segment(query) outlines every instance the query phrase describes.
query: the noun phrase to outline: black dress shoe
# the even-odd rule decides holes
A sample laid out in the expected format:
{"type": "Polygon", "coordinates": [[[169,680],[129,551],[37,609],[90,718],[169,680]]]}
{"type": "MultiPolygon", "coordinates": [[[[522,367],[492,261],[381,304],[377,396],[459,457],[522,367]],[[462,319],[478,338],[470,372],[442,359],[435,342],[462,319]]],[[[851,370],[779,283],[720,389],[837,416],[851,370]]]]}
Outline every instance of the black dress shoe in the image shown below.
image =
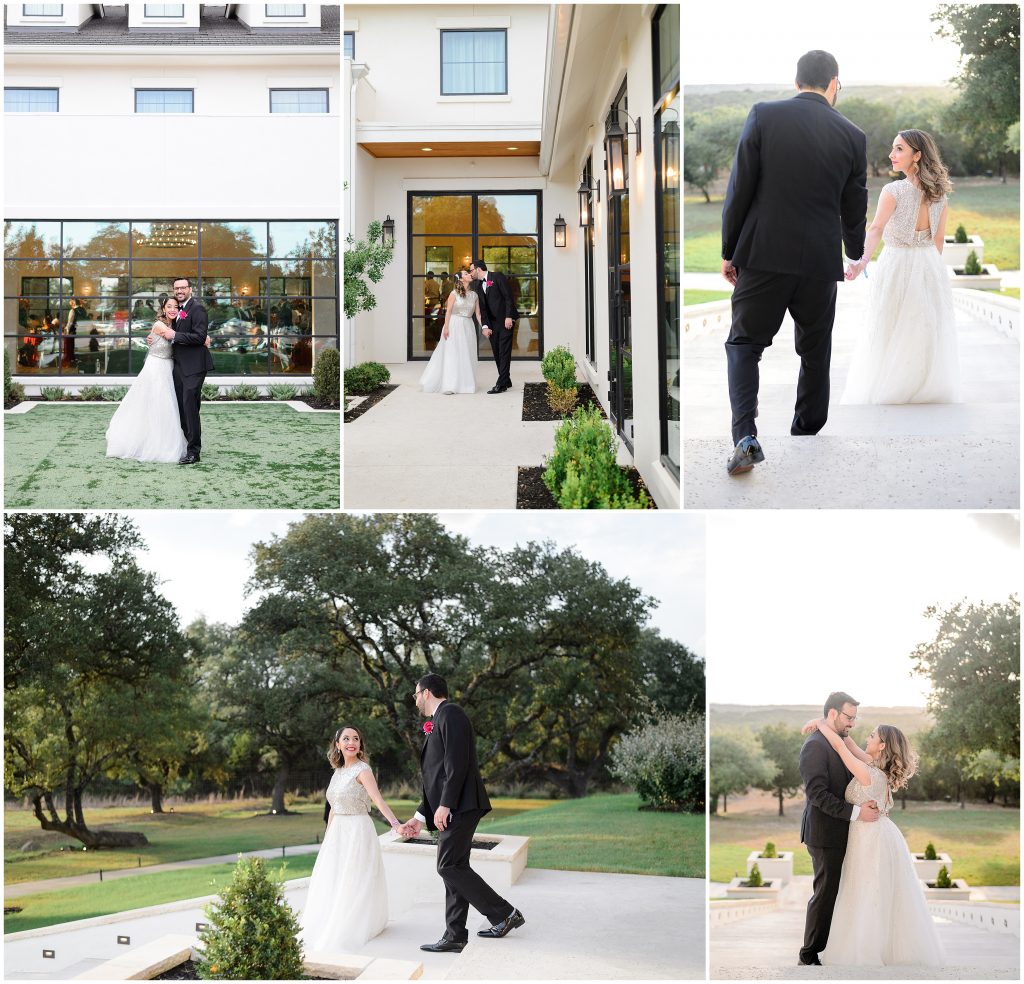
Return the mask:
{"type": "Polygon", "coordinates": [[[188,465],[200,462],[200,456],[197,454],[189,454],[179,460],[179,464],[184,465],[188,465]]]}
{"type": "Polygon", "coordinates": [[[743,437],[736,446],[732,456],[727,464],[727,470],[730,475],[740,474],[752,470],[754,464],[765,461],[764,455],[760,445],[754,436],[743,437]]]}
{"type": "Polygon", "coordinates": [[[496,385],[486,392],[489,394],[496,394],[503,393],[508,387],[496,385]]]}
{"type": "Polygon", "coordinates": [[[490,938],[501,938],[505,936],[512,930],[525,924],[525,918],[519,910],[514,908],[512,912],[507,918],[485,930],[478,931],[477,935],[481,937],[490,938]]]}
{"type": "Polygon", "coordinates": [[[455,952],[460,953],[467,946],[466,942],[458,943],[452,941],[443,936],[440,940],[433,944],[425,944],[420,946],[420,950],[431,952],[455,952]]]}

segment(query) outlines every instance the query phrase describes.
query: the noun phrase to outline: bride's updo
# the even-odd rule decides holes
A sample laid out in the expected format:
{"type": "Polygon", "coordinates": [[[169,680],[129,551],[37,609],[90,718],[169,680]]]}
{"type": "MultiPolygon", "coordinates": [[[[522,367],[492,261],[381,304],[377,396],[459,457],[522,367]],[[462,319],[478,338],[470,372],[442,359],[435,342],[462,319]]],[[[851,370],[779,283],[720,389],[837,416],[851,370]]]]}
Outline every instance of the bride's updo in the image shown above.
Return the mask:
{"type": "Polygon", "coordinates": [[[879,725],[877,729],[878,738],[885,744],[878,757],[878,766],[886,775],[891,789],[894,793],[906,786],[909,780],[917,771],[918,759],[904,734],[897,728],[887,725],[879,725]]]}
{"type": "Polygon", "coordinates": [[[908,129],[899,131],[899,135],[913,150],[922,154],[914,172],[920,184],[926,199],[931,202],[938,201],[946,194],[952,192],[952,185],[949,179],[948,170],[942,161],[938,148],[934,140],[927,132],[916,129],[908,129]]]}
{"type": "Polygon", "coordinates": [[[458,270],[455,275],[454,286],[455,292],[461,297],[466,297],[468,288],[462,277],[463,274],[469,274],[469,270],[464,267],[458,270]]]}

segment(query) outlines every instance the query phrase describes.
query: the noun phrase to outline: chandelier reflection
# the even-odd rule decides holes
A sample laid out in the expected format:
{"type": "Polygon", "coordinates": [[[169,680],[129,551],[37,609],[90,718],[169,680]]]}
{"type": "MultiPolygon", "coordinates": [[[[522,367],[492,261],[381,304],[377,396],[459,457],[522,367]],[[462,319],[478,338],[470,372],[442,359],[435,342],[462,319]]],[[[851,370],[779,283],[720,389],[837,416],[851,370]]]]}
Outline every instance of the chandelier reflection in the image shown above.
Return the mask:
{"type": "Polygon", "coordinates": [[[198,224],[183,222],[152,222],[150,226],[150,233],[144,239],[146,245],[156,249],[177,249],[189,247],[196,247],[198,242],[198,224]]]}

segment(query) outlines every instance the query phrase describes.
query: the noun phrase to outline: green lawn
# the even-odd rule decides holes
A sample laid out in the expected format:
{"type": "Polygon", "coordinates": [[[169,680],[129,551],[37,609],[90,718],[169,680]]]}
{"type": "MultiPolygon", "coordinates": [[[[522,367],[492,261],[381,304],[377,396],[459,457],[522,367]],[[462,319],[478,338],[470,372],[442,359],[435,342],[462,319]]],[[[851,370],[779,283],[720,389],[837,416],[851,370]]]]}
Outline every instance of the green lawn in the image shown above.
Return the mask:
{"type": "MultiPolygon", "coordinates": [[[[1003,185],[996,180],[964,179],[954,182],[954,191],[949,200],[950,213],[947,222],[947,234],[952,235],[958,224],[964,224],[968,233],[979,235],[985,241],[984,262],[992,263],[1004,270],[1020,270],[1020,250],[1019,181],[1010,181],[1003,185]]],[[[703,195],[685,197],[684,246],[684,269],[688,272],[715,272],[720,269],[722,196],[714,197],[710,205],[704,202],[703,195]]],[[[880,190],[889,180],[871,178],[869,182],[869,200],[868,217],[873,216],[880,190]]]]}
{"type": "MultiPolygon", "coordinates": [[[[922,852],[930,840],[938,850],[952,855],[954,868],[953,875],[975,885],[1019,885],[1019,810],[970,806],[966,809],[910,802],[905,811],[897,807],[891,815],[906,837],[911,850],[922,852]]],[[[766,841],[773,840],[778,850],[794,850],[794,873],[810,875],[812,871],[809,855],[799,841],[800,807],[788,807],[788,815],[782,818],[764,813],[743,813],[710,817],[710,876],[712,881],[728,881],[737,871],[745,875],[747,854],[754,849],[762,850],[766,841]]]]}
{"type": "Polygon", "coordinates": [[[730,291],[698,290],[686,288],[684,291],[684,308],[700,304],[726,299],[732,296],[730,291]]]}
{"type": "Polygon", "coordinates": [[[110,406],[41,403],[25,414],[5,413],[5,507],[61,509],[151,508],[185,504],[198,508],[339,508],[340,493],[340,413],[302,413],[282,404],[238,405],[203,405],[203,455],[201,463],[187,467],[105,458],[105,431],[116,407],[110,406]]]}

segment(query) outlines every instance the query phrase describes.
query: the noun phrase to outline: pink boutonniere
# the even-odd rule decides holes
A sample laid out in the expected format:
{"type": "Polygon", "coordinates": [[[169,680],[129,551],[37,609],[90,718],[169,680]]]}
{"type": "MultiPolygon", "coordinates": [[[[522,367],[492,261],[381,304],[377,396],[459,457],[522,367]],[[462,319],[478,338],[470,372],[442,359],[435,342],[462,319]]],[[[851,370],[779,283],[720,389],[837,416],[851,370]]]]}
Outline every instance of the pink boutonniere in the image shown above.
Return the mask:
{"type": "Polygon", "coordinates": [[[183,310],[179,310],[177,314],[177,319],[180,320],[187,318],[187,313],[183,310]]]}
{"type": "Polygon", "coordinates": [[[428,736],[432,733],[433,727],[432,721],[427,720],[423,725],[423,731],[426,736],[428,736]]]}
{"type": "Polygon", "coordinates": [[[493,286],[494,282],[491,280],[487,280],[486,282],[486,286],[493,286]]]}

